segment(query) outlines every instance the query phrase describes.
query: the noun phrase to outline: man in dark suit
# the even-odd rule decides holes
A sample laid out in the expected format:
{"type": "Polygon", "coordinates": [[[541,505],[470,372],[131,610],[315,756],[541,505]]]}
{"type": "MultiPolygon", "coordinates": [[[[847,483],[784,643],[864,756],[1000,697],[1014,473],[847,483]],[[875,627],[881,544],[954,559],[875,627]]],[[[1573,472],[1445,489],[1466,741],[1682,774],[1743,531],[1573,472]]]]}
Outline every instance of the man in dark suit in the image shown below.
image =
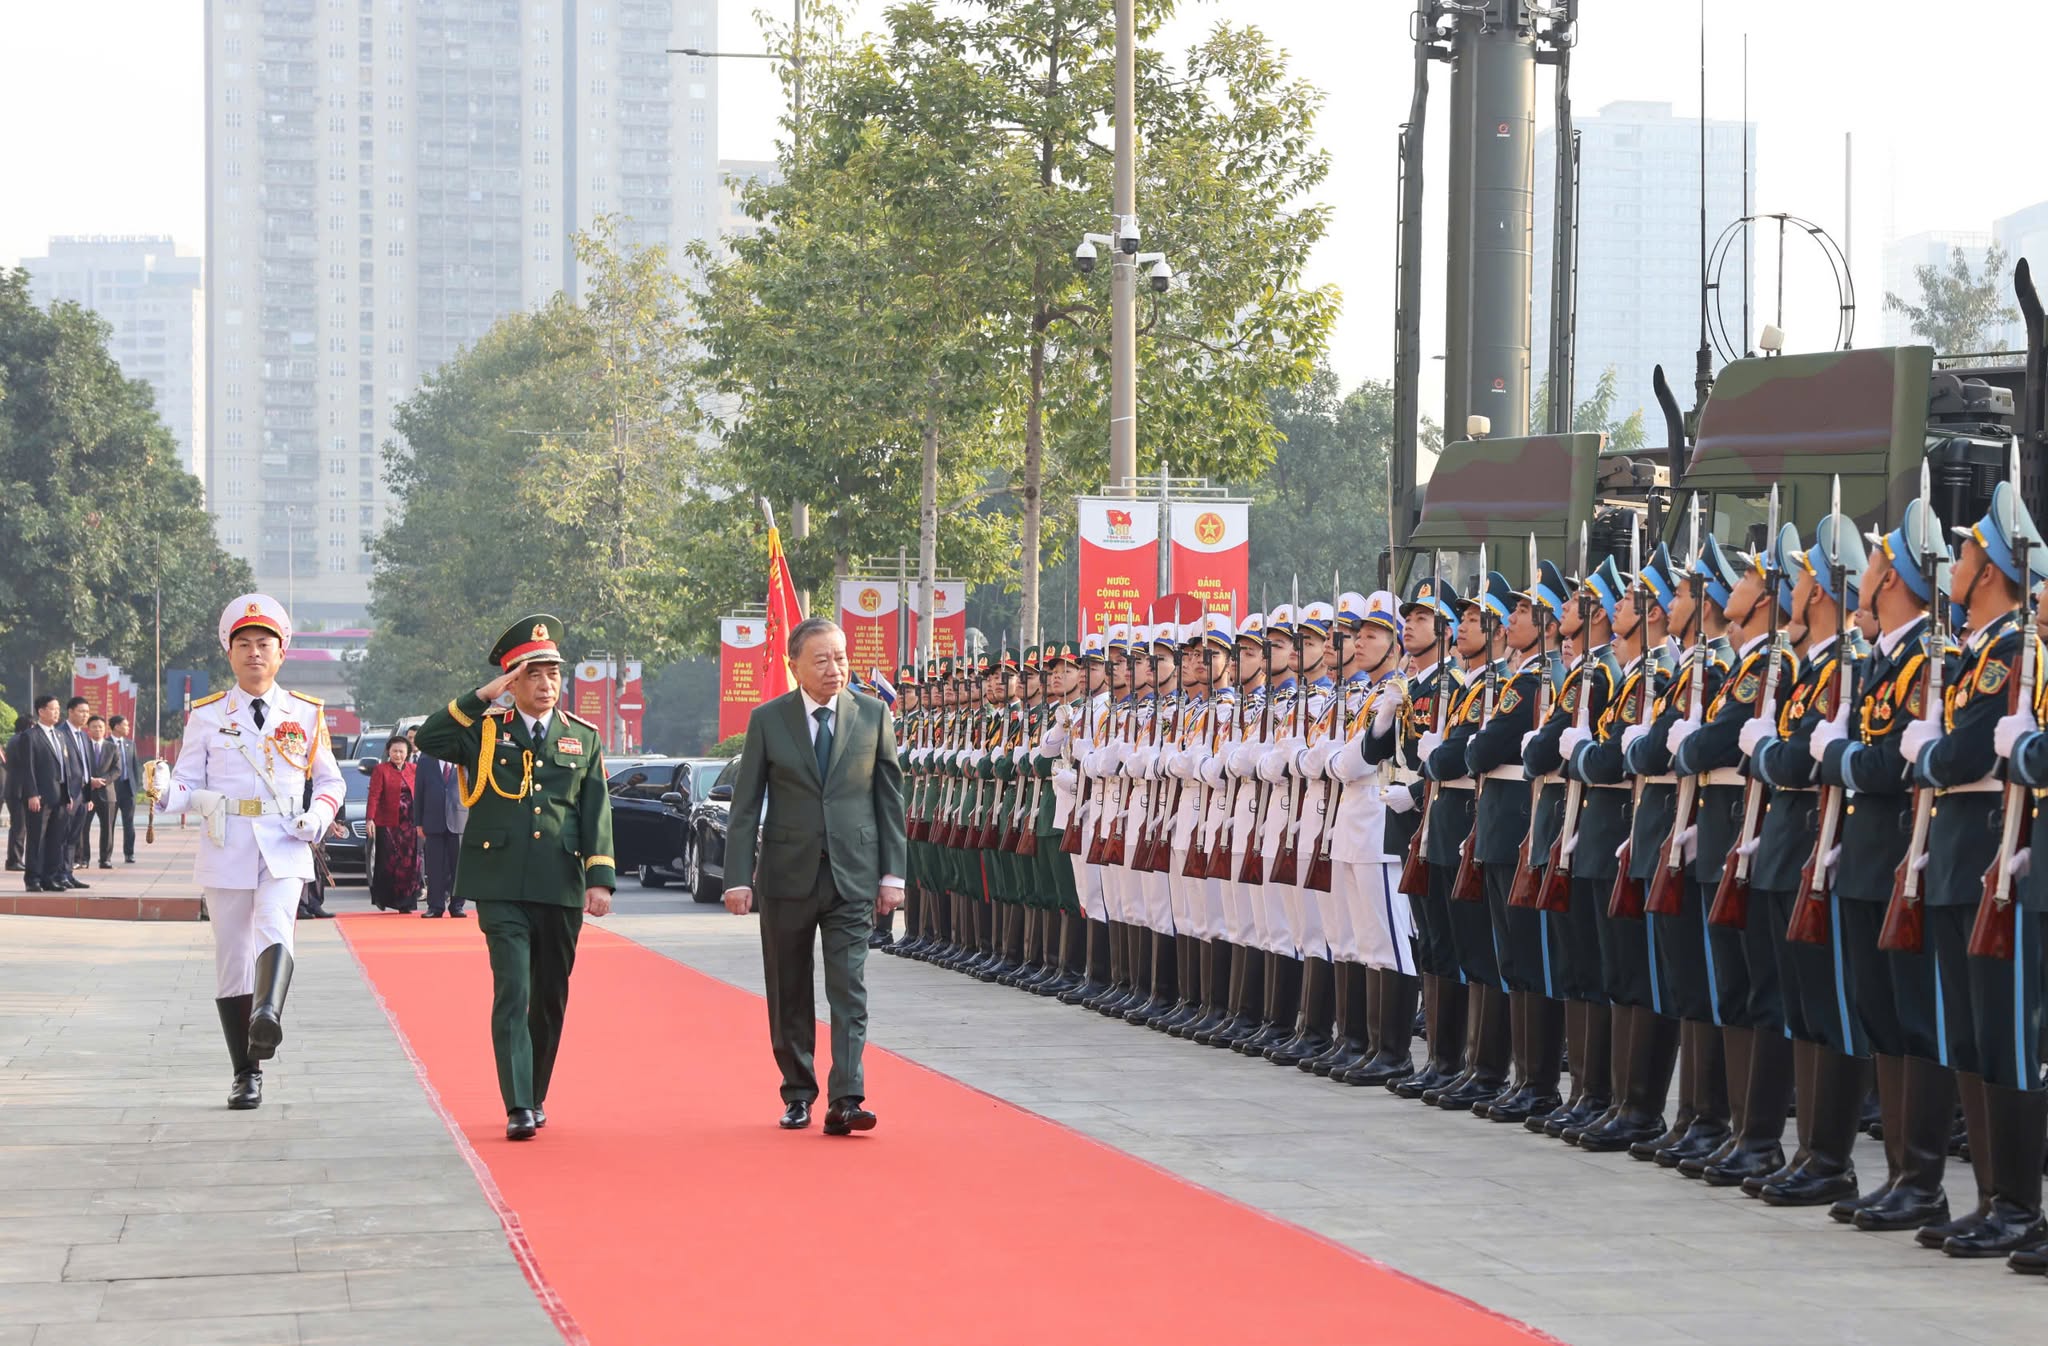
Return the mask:
{"type": "Polygon", "coordinates": [[[80,828],[74,858],[75,865],[83,866],[91,863],[91,832],[95,819],[99,827],[99,868],[111,869],[112,829],[114,810],[114,774],[118,764],[118,752],[108,734],[108,721],[97,715],[91,715],[87,722],[88,781],[85,802],[86,817],[80,828]]]}
{"type": "Polygon", "coordinates": [[[456,765],[422,753],[415,762],[414,817],[423,837],[428,906],[422,917],[467,917],[463,899],[454,893],[455,870],[469,810],[463,805],[461,776],[456,765]]]}
{"type": "MultiPolygon", "coordinates": [[[[114,811],[121,823],[123,854],[126,863],[133,865],[135,850],[134,801],[142,789],[141,763],[133,742],[129,723],[124,716],[116,715],[110,718],[111,743],[116,753],[112,778],[114,811]]],[[[109,860],[109,850],[103,845],[102,862],[109,860]]]]}
{"type": "Polygon", "coordinates": [[[60,840],[58,860],[62,867],[61,881],[65,887],[84,890],[91,886],[76,877],[75,868],[81,841],[92,813],[91,800],[94,751],[86,730],[91,714],[90,703],[84,696],[73,696],[65,703],[65,718],[58,728],[58,736],[64,755],[67,830],[60,840]]]}
{"type": "Polygon", "coordinates": [[[26,814],[16,785],[19,772],[16,768],[18,745],[25,744],[25,734],[30,721],[23,720],[5,747],[4,763],[0,763],[0,794],[4,794],[8,819],[8,834],[5,865],[6,871],[17,872],[24,870],[27,829],[26,814]]]}
{"type": "Polygon", "coordinates": [[[60,737],[60,709],[57,696],[46,694],[35,699],[34,721],[20,732],[9,749],[11,790],[22,804],[26,828],[24,864],[26,891],[62,892],[69,886],[63,879],[70,830],[69,801],[65,747],[60,737]]]}
{"type": "Polygon", "coordinates": [[[813,949],[822,933],[833,1055],[824,1133],[840,1136],[874,1128],[876,1115],[866,1109],[861,1059],[868,1027],[864,967],[877,914],[892,913],[903,902],[906,847],[900,773],[888,711],[879,700],[850,691],[844,631],[827,619],[812,617],[791,631],[787,651],[799,688],[757,707],[749,719],[728,827],[726,906],[737,915],[750,911],[758,887],[771,1045],[783,1077],[784,1129],[805,1128],[818,1091],[814,1070],[813,949]]]}

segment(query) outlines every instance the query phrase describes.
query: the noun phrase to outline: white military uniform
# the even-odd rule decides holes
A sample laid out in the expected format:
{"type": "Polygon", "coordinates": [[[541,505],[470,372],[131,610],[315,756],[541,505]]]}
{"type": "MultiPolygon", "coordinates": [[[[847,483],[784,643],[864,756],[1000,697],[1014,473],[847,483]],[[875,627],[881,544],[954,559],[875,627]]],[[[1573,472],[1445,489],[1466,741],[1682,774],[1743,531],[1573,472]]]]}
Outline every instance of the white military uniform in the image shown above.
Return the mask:
{"type": "Polygon", "coordinates": [[[333,823],[345,789],[325,728],[322,703],[274,685],[259,698],[239,688],[203,699],[192,707],[168,790],[156,801],[159,813],[200,813],[206,830],[194,862],[215,940],[217,999],[252,992],[256,954],[275,944],[292,947],[294,922],[303,884],[315,877],[312,843],[333,823]],[[304,805],[309,778],[313,796],[310,808],[304,805]]]}

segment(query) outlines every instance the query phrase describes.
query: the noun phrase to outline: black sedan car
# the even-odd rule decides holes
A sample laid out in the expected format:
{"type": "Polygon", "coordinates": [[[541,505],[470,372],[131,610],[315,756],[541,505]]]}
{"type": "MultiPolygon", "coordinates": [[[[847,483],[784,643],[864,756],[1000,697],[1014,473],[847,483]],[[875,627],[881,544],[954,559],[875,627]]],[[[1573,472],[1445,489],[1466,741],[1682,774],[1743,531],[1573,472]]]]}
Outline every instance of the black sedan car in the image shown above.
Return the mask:
{"type": "MultiPolygon", "coordinates": [[[[613,816],[613,848],[618,871],[636,873],[643,887],[657,888],[675,880],[687,884],[696,832],[692,825],[694,810],[705,798],[726,762],[720,759],[694,758],[646,759],[614,770],[608,780],[613,816]]],[[[702,895],[692,888],[699,901],[716,900],[702,895]]]]}
{"type": "Polygon", "coordinates": [[[346,797],[335,821],[345,834],[337,836],[331,828],[325,847],[329,868],[338,883],[343,874],[367,876],[368,837],[366,822],[367,803],[370,785],[370,774],[353,761],[341,765],[346,797]]]}
{"type": "Polygon", "coordinates": [[[724,868],[730,803],[739,766],[738,758],[723,763],[702,799],[693,808],[690,820],[691,837],[685,879],[696,901],[707,904],[721,899],[725,886],[724,868]]]}

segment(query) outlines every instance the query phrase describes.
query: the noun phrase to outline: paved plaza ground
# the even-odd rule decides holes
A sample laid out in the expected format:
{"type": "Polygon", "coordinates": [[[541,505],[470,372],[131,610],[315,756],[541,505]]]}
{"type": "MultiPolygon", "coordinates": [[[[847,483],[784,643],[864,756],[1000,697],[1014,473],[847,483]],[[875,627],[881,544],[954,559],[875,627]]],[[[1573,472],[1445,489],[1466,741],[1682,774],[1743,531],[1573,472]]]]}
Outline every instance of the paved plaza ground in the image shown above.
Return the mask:
{"type": "MultiPolygon", "coordinates": [[[[266,1073],[266,1105],[246,1115],[222,1108],[228,1076],[212,999],[210,940],[205,925],[0,916],[0,1346],[237,1346],[241,1343],[544,1343],[557,1341],[462,1150],[442,1121],[349,950],[331,923],[302,922],[287,1049],[266,1073]]],[[[870,960],[875,1044],[1579,1346],[2021,1343],[2041,1339],[2048,1288],[1990,1263],[1960,1263],[1915,1248],[1907,1236],[1856,1234],[1815,1211],[1774,1210],[1617,1156],[1582,1155],[1553,1141],[1185,1043],[917,963],[870,960]]],[[[750,992],[760,989],[755,922],[629,884],[609,929],[750,992]]],[[[107,888],[166,883],[189,860],[190,835],[172,836],[107,888]]],[[[1330,1342],[1374,1341],[1368,1304],[1353,1325],[1333,1324],[1330,1342]]],[[[343,888],[329,905],[362,910],[362,889],[343,888]]],[[[780,1109],[771,1093],[760,1100],[760,1124],[771,1126],[780,1109]]],[[[674,1024],[675,1050],[686,1062],[691,1024],[674,1024]]],[[[881,1292],[903,1289],[902,1276],[878,1270],[881,1292]]],[[[1205,1293],[1268,1293],[1252,1283],[1205,1293]]],[[[890,1099],[870,1100],[888,1127],[890,1099]]]]}

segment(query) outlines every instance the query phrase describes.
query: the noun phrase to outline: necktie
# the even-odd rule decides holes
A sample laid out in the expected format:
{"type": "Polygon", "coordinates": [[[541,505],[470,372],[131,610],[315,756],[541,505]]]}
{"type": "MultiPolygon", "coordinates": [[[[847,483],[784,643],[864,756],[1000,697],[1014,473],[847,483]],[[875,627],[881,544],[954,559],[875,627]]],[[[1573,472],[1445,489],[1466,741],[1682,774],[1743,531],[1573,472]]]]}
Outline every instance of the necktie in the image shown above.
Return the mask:
{"type": "Polygon", "coordinates": [[[259,699],[251,702],[251,714],[257,729],[263,728],[267,706],[265,701],[259,699]]]}
{"type": "Polygon", "coordinates": [[[833,739],[833,733],[830,722],[832,713],[828,707],[820,707],[812,714],[819,727],[813,741],[821,785],[827,773],[833,739]]]}

